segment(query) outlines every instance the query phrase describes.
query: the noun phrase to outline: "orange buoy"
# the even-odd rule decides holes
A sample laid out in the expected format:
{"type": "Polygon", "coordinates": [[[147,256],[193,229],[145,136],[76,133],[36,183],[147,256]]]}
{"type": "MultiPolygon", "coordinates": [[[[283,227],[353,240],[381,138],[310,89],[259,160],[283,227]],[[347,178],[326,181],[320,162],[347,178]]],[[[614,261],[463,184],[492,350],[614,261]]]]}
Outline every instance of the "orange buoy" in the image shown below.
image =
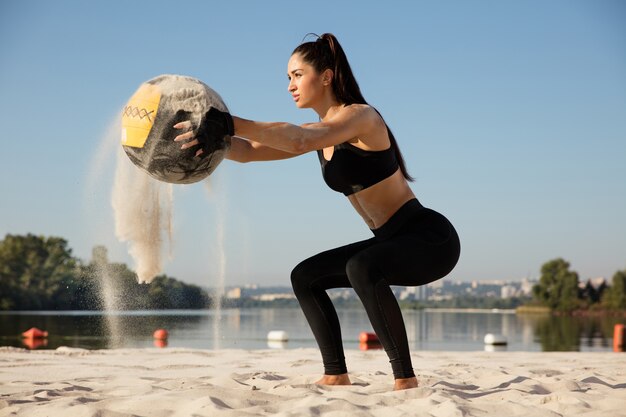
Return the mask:
{"type": "Polygon", "coordinates": [[[154,342],[154,346],[158,348],[164,348],[168,346],[168,342],[167,339],[155,339],[154,342]]]}
{"type": "Polygon", "coordinates": [[[381,349],[383,348],[381,343],[377,342],[361,342],[359,345],[359,349],[363,351],[372,350],[376,350],[381,349]]]}
{"type": "Polygon", "coordinates": [[[365,332],[361,332],[359,335],[359,342],[362,343],[379,343],[379,339],[375,333],[365,332]]]}
{"type": "Polygon", "coordinates": [[[43,331],[37,328],[34,327],[22,333],[22,337],[24,338],[33,339],[44,338],[48,336],[48,332],[47,331],[43,331]]]}
{"type": "Polygon", "coordinates": [[[43,346],[47,346],[48,342],[47,339],[43,338],[23,338],[22,343],[29,349],[33,350],[43,346]]]}
{"type": "Polygon", "coordinates": [[[154,333],[153,335],[154,339],[159,340],[167,340],[168,336],[168,334],[167,330],[163,329],[157,329],[154,333]]]}
{"type": "Polygon", "coordinates": [[[614,327],[613,348],[614,352],[623,352],[625,347],[625,326],[622,324],[616,324],[614,327]]]}

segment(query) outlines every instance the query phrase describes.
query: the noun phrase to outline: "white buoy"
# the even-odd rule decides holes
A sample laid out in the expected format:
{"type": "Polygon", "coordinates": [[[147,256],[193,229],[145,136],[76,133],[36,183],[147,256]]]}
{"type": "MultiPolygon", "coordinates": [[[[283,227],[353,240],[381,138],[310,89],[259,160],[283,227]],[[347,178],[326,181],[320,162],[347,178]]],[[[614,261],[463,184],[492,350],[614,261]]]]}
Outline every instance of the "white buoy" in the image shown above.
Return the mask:
{"type": "Polygon", "coordinates": [[[268,333],[267,338],[270,341],[278,341],[285,342],[289,340],[288,333],[284,331],[280,330],[273,330],[268,333]]]}
{"type": "Polygon", "coordinates": [[[286,349],[288,345],[288,342],[284,341],[268,340],[267,343],[268,348],[273,349],[286,349]]]}
{"type": "Polygon", "coordinates": [[[507,345],[491,345],[485,344],[484,347],[484,351],[487,352],[506,352],[507,350],[507,345]]]}
{"type": "Polygon", "coordinates": [[[485,335],[484,339],[484,343],[487,345],[507,345],[507,340],[505,336],[498,334],[494,334],[490,333],[485,335]]]}

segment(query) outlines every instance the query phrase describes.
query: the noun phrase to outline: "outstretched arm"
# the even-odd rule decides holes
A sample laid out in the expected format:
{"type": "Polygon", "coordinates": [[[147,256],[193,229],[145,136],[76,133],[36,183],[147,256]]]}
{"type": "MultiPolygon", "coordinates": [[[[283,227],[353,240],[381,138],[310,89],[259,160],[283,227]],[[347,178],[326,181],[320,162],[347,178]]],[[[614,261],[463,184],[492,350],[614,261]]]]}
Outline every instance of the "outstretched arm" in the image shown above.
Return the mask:
{"type": "Polygon", "coordinates": [[[246,162],[280,160],[295,157],[301,154],[296,153],[291,153],[260,144],[260,143],[233,136],[231,139],[231,145],[226,157],[226,158],[234,161],[244,163],[246,162]]]}
{"type": "Polygon", "coordinates": [[[368,131],[378,122],[374,112],[365,107],[357,107],[353,108],[346,108],[330,120],[326,122],[312,123],[300,126],[281,122],[257,122],[237,117],[233,117],[235,132],[238,136],[244,137],[261,144],[293,154],[300,154],[336,145],[359,136],[368,131]]]}
{"type": "MultiPolygon", "coordinates": [[[[239,162],[265,161],[286,159],[300,155],[302,153],[292,153],[266,146],[254,141],[235,136],[231,136],[228,151],[224,158],[239,162]]],[[[194,135],[193,127],[190,121],[185,121],[175,124],[174,128],[179,129],[183,132],[176,136],[175,141],[182,142],[181,149],[185,149],[200,145],[200,141],[194,135]]],[[[201,148],[196,151],[196,156],[202,156],[205,151],[201,148]]]]}
{"type": "MultiPolygon", "coordinates": [[[[355,138],[362,140],[376,129],[376,124],[381,121],[376,112],[368,106],[351,106],[342,109],[328,121],[306,124],[299,126],[288,123],[278,122],[258,122],[232,116],[226,113],[212,108],[208,113],[200,128],[210,127],[212,129],[209,135],[214,134],[231,136],[234,140],[231,144],[234,148],[227,157],[232,160],[244,162],[253,161],[284,159],[339,144],[355,138]]],[[[183,142],[180,149],[185,149],[201,144],[194,132],[190,121],[176,123],[173,127],[181,130],[181,134],[176,135],[175,142],[183,142]]],[[[195,155],[202,156],[203,150],[199,149],[195,155]]]]}

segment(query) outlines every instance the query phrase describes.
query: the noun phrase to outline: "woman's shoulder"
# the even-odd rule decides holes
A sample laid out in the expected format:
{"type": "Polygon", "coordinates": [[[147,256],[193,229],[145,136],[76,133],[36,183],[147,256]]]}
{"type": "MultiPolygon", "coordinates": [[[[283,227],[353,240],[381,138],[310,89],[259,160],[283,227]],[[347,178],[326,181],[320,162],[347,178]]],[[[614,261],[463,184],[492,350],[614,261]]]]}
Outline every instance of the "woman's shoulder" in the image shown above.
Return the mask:
{"type": "Polygon", "coordinates": [[[342,108],[344,114],[340,116],[343,122],[353,127],[351,138],[350,142],[354,144],[361,142],[364,150],[377,150],[389,148],[389,140],[387,134],[387,127],[385,122],[375,108],[366,104],[353,104],[342,108]]]}
{"type": "Polygon", "coordinates": [[[347,117],[357,119],[361,123],[366,123],[372,125],[384,124],[384,122],[379,114],[374,107],[367,104],[353,104],[343,107],[342,112],[344,113],[344,117],[347,117]]]}
{"type": "Polygon", "coordinates": [[[348,112],[356,114],[368,114],[372,113],[376,114],[376,110],[371,106],[367,104],[354,103],[354,104],[345,105],[342,110],[346,112],[348,112]]]}

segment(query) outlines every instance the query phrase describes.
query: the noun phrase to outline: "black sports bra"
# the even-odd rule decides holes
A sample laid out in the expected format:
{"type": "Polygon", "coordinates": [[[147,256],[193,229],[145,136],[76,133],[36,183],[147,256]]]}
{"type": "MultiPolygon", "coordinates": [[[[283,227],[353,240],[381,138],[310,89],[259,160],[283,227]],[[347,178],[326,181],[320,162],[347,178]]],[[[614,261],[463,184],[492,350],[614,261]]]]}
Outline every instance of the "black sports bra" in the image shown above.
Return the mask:
{"type": "Polygon", "coordinates": [[[395,154],[395,150],[391,147],[381,151],[367,151],[345,142],[334,147],[334,151],[330,161],[325,160],[322,149],[317,151],[321,166],[323,177],[326,183],[330,188],[347,196],[363,190],[387,178],[396,172],[399,166],[395,154]]]}

